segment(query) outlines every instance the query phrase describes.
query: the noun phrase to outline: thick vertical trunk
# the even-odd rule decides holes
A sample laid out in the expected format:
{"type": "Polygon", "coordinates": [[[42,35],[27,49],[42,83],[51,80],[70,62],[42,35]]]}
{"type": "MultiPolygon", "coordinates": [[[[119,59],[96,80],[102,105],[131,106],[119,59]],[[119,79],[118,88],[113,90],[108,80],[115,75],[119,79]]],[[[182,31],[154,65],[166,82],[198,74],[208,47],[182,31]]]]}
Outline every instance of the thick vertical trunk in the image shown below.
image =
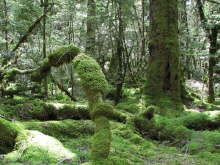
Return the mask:
{"type": "Polygon", "coordinates": [[[5,27],[5,32],[4,30],[5,34],[5,48],[7,53],[9,49],[8,46],[8,12],[6,0],[2,1],[4,2],[4,15],[5,19],[4,17],[5,21],[4,19],[5,25],[4,24],[5,27]]]}
{"type": "Polygon", "coordinates": [[[218,49],[217,46],[217,42],[218,30],[216,28],[212,28],[214,29],[211,29],[211,32],[209,36],[210,43],[209,54],[210,54],[209,59],[208,76],[209,80],[208,78],[208,101],[209,103],[213,103],[215,101],[214,84],[214,77],[213,75],[214,71],[214,67],[216,63],[215,53],[216,53],[218,49]]]}
{"type": "Polygon", "coordinates": [[[116,91],[115,102],[116,104],[119,103],[119,102],[122,97],[123,78],[122,67],[123,67],[122,64],[123,48],[123,36],[124,30],[122,14],[122,5],[120,1],[119,4],[118,13],[119,25],[118,30],[117,47],[117,51],[118,67],[117,75],[116,86],[116,91]]]}
{"type": "MultiPolygon", "coordinates": [[[[43,58],[46,58],[47,54],[46,53],[46,17],[44,17],[43,20],[43,58]]],[[[44,91],[45,97],[48,97],[48,81],[46,77],[43,83],[44,83],[44,91]]],[[[48,5],[48,0],[44,0],[44,5],[43,3],[44,7],[44,13],[46,16],[46,12],[48,5]]]]}
{"type": "Polygon", "coordinates": [[[144,57],[146,53],[146,46],[145,31],[145,0],[142,0],[142,44],[141,53],[142,57],[144,57]]]}
{"type": "Polygon", "coordinates": [[[180,84],[179,61],[179,54],[178,31],[178,15],[177,0],[150,0],[150,41],[149,48],[150,52],[149,63],[147,73],[147,81],[145,90],[147,95],[158,96],[166,94],[170,94],[174,99],[180,100],[180,84]]]}
{"type": "Polygon", "coordinates": [[[95,50],[96,34],[96,0],[88,0],[87,7],[87,31],[86,48],[86,53],[95,55],[95,50]]]}

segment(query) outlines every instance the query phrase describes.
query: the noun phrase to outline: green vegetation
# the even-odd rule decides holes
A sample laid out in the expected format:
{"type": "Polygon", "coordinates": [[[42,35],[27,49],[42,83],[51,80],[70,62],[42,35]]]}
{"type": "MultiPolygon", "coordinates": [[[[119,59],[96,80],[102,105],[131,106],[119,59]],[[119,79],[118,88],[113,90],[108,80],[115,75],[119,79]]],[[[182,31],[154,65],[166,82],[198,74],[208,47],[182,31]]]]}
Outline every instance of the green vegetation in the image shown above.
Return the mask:
{"type": "Polygon", "coordinates": [[[81,84],[84,89],[86,93],[88,98],[91,99],[95,97],[94,95],[96,95],[99,93],[103,93],[103,94],[107,92],[109,88],[108,89],[108,84],[105,78],[105,75],[103,74],[101,69],[99,65],[93,58],[89,56],[84,54],[81,54],[75,58],[73,62],[75,68],[81,79],[81,84]]]}
{"type": "Polygon", "coordinates": [[[65,63],[69,63],[78,55],[80,51],[79,48],[78,48],[73,45],[67,45],[69,46],[64,46],[58,49],[52,53],[48,55],[48,60],[50,65],[56,67],[57,67],[65,63]]]}
{"type": "Polygon", "coordinates": [[[40,0],[1,0],[0,5],[0,130],[0,165],[220,165],[220,66],[219,55],[220,45],[219,40],[220,28],[219,24],[220,12],[220,2],[213,0],[180,1],[176,0],[134,0],[98,1],[92,0],[82,1],[64,0],[60,1],[40,0]]]}
{"type": "Polygon", "coordinates": [[[14,124],[13,124],[9,121],[6,120],[2,118],[0,118],[0,131],[1,129],[0,134],[0,153],[8,153],[8,152],[13,150],[15,144],[15,140],[18,135],[19,131],[20,131],[19,127],[14,124]]]}

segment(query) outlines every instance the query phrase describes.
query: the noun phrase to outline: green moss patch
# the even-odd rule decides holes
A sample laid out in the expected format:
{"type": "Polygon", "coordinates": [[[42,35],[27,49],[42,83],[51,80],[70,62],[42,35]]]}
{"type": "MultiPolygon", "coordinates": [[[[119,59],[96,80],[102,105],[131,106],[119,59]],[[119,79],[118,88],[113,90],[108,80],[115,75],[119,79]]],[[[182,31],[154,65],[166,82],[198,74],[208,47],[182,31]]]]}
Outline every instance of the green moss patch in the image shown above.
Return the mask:
{"type": "Polygon", "coordinates": [[[120,122],[126,122],[126,115],[125,117],[122,113],[115,111],[117,110],[114,110],[113,106],[109,105],[111,104],[103,103],[99,103],[97,104],[96,104],[94,108],[91,112],[91,117],[93,120],[99,117],[104,116],[108,118],[108,119],[112,119],[120,122]]]}
{"type": "Polygon", "coordinates": [[[205,152],[218,153],[220,154],[219,146],[218,146],[220,142],[220,133],[215,131],[211,132],[212,131],[202,131],[200,132],[198,131],[193,133],[191,140],[189,143],[189,151],[194,154],[198,154],[200,152],[205,152]]]}
{"type": "Polygon", "coordinates": [[[8,81],[14,81],[15,79],[16,74],[20,72],[15,68],[11,68],[13,69],[6,70],[3,75],[4,75],[4,79],[6,79],[8,81]]]}
{"type": "Polygon", "coordinates": [[[23,135],[19,135],[17,139],[16,150],[6,155],[3,161],[4,164],[11,164],[19,162],[20,163],[26,163],[35,165],[40,164],[57,164],[55,163],[61,162],[66,159],[72,162],[76,160],[76,155],[65,148],[63,146],[59,141],[52,137],[43,134],[37,131],[25,131],[25,136],[23,135]]]}
{"type": "Polygon", "coordinates": [[[48,55],[49,62],[51,66],[57,67],[65,63],[70,63],[74,58],[75,57],[77,56],[80,51],[79,48],[78,48],[73,45],[68,45],[63,47],[62,47],[58,49],[52,53],[48,55]]]}
{"type": "Polygon", "coordinates": [[[13,150],[15,144],[15,140],[20,130],[20,128],[15,124],[2,118],[0,118],[0,153],[7,153],[12,150],[13,150]]]}
{"type": "Polygon", "coordinates": [[[81,79],[81,84],[87,93],[88,96],[90,92],[91,96],[92,95],[99,93],[106,93],[108,89],[108,84],[100,66],[99,65],[93,58],[89,56],[84,54],[80,54],[74,59],[73,63],[75,68],[81,79]]]}
{"type": "Polygon", "coordinates": [[[82,136],[88,135],[92,135],[94,133],[94,129],[95,129],[93,124],[91,121],[75,120],[64,120],[62,121],[51,121],[41,122],[35,121],[25,122],[21,123],[24,125],[25,129],[32,130],[37,130],[47,135],[49,135],[57,138],[66,136],[72,138],[76,138],[82,136]]]}
{"type": "Polygon", "coordinates": [[[103,159],[107,159],[110,152],[111,139],[111,135],[110,126],[108,119],[105,117],[100,117],[96,118],[95,121],[94,121],[96,125],[95,134],[93,138],[92,144],[91,159],[93,161],[102,161],[103,159]]]}

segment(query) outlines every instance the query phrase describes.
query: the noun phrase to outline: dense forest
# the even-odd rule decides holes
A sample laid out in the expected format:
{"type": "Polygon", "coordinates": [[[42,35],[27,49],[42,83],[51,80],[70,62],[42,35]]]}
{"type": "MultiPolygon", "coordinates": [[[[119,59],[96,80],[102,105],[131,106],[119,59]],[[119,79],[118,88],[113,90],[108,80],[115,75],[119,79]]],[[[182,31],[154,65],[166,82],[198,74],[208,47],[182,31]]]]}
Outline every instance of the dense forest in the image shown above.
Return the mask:
{"type": "Polygon", "coordinates": [[[220,0],[215,0],[0,0],[0,165],[147,165],[220,165],[220,35],[220,0]]]}

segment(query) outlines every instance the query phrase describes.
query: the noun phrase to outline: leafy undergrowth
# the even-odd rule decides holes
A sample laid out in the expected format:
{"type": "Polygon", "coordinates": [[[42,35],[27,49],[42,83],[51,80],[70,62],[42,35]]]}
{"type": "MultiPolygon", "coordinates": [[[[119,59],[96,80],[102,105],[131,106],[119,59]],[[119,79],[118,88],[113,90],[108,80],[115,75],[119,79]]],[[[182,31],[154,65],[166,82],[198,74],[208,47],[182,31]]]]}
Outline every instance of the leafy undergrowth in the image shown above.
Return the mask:
{"type": "MultiPolygon", "coordinates": [[[[220,165],[220,138],[219,119],[214,120],[205,114],[186,112],[181,116],[177,118],[168,118],[156,115],[155,119],[158,124],[152,128],[151,132],[147,129],[142,132],[138,131],[132,123],[132,118],[137,117],[146,110],[142,102],[141,97],[134,97],[135,93],[131,95],[120,104],[116,106],[117,110],[124,114],[127,118],[127,124],[123,123],[111,121],[112,139],[110,158],[117,165],[220,165]],[[152,138],[149,133],[156,133],[157,138],[152,138]]],[[[27,150],[26,156],[19,160],[19,162],[10,162],[6,165],[21,165],[25,164],[30,165],[39,165],[43,164],[50,165],[62,164],[79,165],[86,162],[89,162],[89,154],[92,137],[94,130],[94,126],[92,122],[88,120],[72,120],[50,121],[33,121],[23,121],[17,122],[21,127],[30,130],[36,130],[53,137],[61,142],[63,146],[76,156],[75,161],[67,160],[61,160],[58,162],[54,162],[52,158],[45,157],[46,154],[41,152],[34,148],[27,150]]],[[[20,113],[25,114],[28,108],[18,111],[17,106],[24,107],[28,104],[34,105],[31,112],[40,111],[42,100],[32,100],[15,98],[14,100],[4,100],[4,104],[0,104],[0,114],[16,119],[20,118],[20,113]]],[[[141,118],[141,123],[145,128],[149,127],[152,121],[144,123],[141,118]]],[[[0,155],[0,164],[3,164],[2,160],[0,155]]],[[[164,103],[168,102],[166,99],[164,103]]]]}

